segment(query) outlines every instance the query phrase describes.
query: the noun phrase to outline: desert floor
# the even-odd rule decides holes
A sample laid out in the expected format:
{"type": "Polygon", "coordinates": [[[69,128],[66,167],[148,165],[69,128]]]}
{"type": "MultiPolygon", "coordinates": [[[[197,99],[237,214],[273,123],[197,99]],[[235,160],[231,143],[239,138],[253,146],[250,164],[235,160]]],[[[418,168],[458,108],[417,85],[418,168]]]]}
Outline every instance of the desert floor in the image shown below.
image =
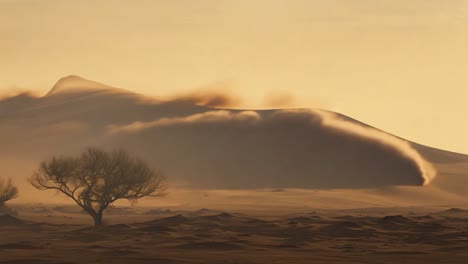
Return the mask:
{"type": "Polygon", "coordinates": [[[88,216],[72,205],[41,205],[24,204],[11,206],[12,212],[0,215],[0,263],[216,263],[468,263],[468,210],[445,207],[381,207],[350,209],[311,210],[307,209],[269,213],[250,211],[227,212],[205,209],[198,210],[162,209],[139,207],[116,207],[110,209],[105,217],[107,225],[100,229],[93,229],[88,216]]]}

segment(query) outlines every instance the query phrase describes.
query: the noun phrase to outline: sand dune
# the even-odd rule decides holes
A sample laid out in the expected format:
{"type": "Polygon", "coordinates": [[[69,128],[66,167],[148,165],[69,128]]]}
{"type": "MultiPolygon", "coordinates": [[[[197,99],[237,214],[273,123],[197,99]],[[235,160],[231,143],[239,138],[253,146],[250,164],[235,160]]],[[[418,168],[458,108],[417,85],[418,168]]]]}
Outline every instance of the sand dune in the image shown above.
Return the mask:
{"type": "MultiPolygon", "coordinates": [[[[378,136],[370,138],[338,127],[324,125],[324,117],[315,111],[302,110],[288,111],[265,110],[261,111],[221,110],[195,104],[189,100],[158,101],[124,90],[114,88],[74,76],[70,76],[60,80],[48,94],[42,97],[35,97],[24,94],[0,100],[0,140],[3,146],[0,155],[2,162],[1,173],[21,179],[28,177],[39,161],[55,153],[71,154],[89,145],[126,148],[147,160],[170,176],[173,186],[222,189],[237,188],[370,188],[407,185],[418,186],[429,181],[426,174],[431,162],[439,169],[438,163],[464,162],[468,160],[464,155],[434,149],[399,139],[378,130],[371,130],[378,136]],[[415,154],[408,155],[398,144],[405,145],[404,149],[413,149],[415,154]],[[139,127],[133,130],[128,127],[139,127]]],[[[343,124],[374,129],[347,117],[338,114],[336,119],[343,124]]],[[[444,187],[451,186],[442,169],[434,182],[444,187]]]]}

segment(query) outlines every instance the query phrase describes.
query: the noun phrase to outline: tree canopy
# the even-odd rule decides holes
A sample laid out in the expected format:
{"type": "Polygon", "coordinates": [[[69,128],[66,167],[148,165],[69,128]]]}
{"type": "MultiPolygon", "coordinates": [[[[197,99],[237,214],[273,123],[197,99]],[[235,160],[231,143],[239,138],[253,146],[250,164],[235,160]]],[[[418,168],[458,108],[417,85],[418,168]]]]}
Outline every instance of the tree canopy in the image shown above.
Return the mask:
{"type": "Polygon", "coordinates": [[[19,193],[17,187],[13,185],[12,180],[10,179],[7,180],[0,178],[0,206],[3,206],[5,202],[6,202],[17,197],[18,197],[19,193]]]}
{"type": "Polygon", "coordinates": [[[29,180],[32,185],[40,190],[57,190],[73,200],[79,206],[85,211],[92,216],[95,226],[102,226],[102,216],[105,209],[114,202],[121,199],[125,199],[131,202],[134,202],[143,197],[156,197],[165,195],[165,191],[167,187],[165,178],[161,173],[154,170],[141,160],[131,156],[123,150],[117,150],[109,152],[94,147],[86,149],[80,156],[72,157],[55,156],[48,160],[41,163],[38,169],[29,180]]]}

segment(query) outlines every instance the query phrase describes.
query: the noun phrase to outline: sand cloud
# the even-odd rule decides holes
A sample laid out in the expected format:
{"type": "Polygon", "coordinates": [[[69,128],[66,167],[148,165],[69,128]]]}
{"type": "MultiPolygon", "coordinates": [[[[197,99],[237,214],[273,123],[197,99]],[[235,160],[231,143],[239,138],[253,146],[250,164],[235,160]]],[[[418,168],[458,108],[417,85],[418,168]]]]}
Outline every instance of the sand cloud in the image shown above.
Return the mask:
{"type": "Polygon", "coordinates": [[[214,91],[207,91],[201,90],[203,91],[195,91],[184,94],[177,95],[169,97],[167,101],[181,102],[185,102],[192,103],[196,105],[212,107],[234,107],[240,104],[241,100],[233,95],[227,93],[223,93],[214,91]]]}
{"type": "Polygon", "coordinates": [[[188,124],[205,123],[228,122],[251,122],[259,120],[260,116],[254,111],[245,111],[235,112],[224,110],[215,110],[197,114],[195,114],[183,117],[167,118],[162,118],[154,121],[146,122],[135,122],[127,125],[121,126],[110,126],[108,130],[112,133],[127,132],[134,132],[150,128],[168,126],[181,125],[188,124]]]}
{"type": "MultiPolygon", "coordinates": [[[[232,133],[241,126],[249,127],[251,134],[256,134],[268,137],[270,133],[279,133],[292,138],[281,140],[303,140],[306,144],[309,139],[301,137],[310,130],[310,138],[317,137],[317,131],[329,131],[318,133],[335,146],[331,149],[338,153],[340,146],[336,141],[345,137],[344,146],[360,147],[364,145],[368,146],[370,153],[377,151],[387,153],[384,159],[388,159],[388,164],[394,161],[405,165],[402,174],[418,173],[420,178],[420,184],[427,185],[435,178],[436,172],[433,166],[420,155],[408,142],[381,131],[345,120],[330,112],[318,110],[281,110],[275,111],[268,115],[263,115],[255,111],[238,111],[216,110],[191,115],[169,118],[163,118],[148,122],[136,122],[126,125],[109,127],[109,131],[114,134],[129,133],[135,133],[146,130],[180,127],[185,127],[191,131],[197,126],[201,129],[204,125],[215,126],[214,131],[230,131],[224,133],[232,133]],[[330,134],[337,134],[337,140],[330,138],[330,134]],[[293,138],[297,133],[301,135],[298,139],[293,138]]],[[[325,147],[322,151],[330,151],[325,147]]],[[[307,151],[301,154],[307,156],[307,151]]],[[[263,141],[262,136],[257,139],[263,141]]],[[[376,158],[376,163],[381,162],[376,158]]],[[[387,166],[388,170],[394,169],[387,166]]],[[[243,132],[246,129],[238,129],[243,132]]],[[[197,129],[194,133],[200,133],[197,129]]],[[[217,138],[216,134],[212,138],[217,138]]],[[[368,160],[372,164],[372,159],[368,160]]]]}

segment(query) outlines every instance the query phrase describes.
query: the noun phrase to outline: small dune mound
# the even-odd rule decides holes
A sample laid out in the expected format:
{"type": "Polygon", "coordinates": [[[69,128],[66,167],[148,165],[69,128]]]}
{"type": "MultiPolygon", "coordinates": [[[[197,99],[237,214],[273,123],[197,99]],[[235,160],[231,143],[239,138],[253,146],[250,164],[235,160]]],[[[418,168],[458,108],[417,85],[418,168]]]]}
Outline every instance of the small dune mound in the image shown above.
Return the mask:
{"type": "Polygon", "coordinates": [[[209,215],[218,214],[221,212],[219,211],[213,210],[205,208],[201,208],[203,209],[200,209],[194,212],[193,213],[201,215],[209,215]]]}
{"type": "Polygon", "coordinates": [[[360,224],[355,222],[349,221],[343,221],[345,222],[340,222],[332,224],[326,227],[325,229],[334,230],[352,229],[356,229],[363,228],[363,225],[360,224]]]}
{"type": "Polygon", "coordinates": [[[184,224],[189,222],[189,218],[186,217],[180,214],[177,215],[168,217],[160,218],[146,222],[142,223],[148,225],[157,225],[161,224],[166,225],[173,225],[184,224]]]}
{"type": "Polygon", "coordinates": [[[177,215],[169,217],[167,217],[159,219],[159,221],[171,223],[183,223],[188,221],[189,219],[186,217],[180,214],[177,215]]]}
{"type": "Polygon", "coordinates": [[[230,214],[224,212],[219,214],[213,215],[209,215],[201,217],[202,219],[210,221],[224,221],[229,220],[234,218],[236,217],[230,214]]]}
{"type": "Polygon", "coordinates": [[[223,213],[218,214],[218,217],[225,218],[233,218],[234,216],[228,213],[223,212],[223,213]]]}
{"type": "Polygon", "coordinates": [[[383,224],[404,225],[408,225],[417,223],[417,222],[413,220],[408,218],[401,215],[389,215],[391,216],[386,216],[381,218],[377,220],[378,223],[383,224]]]}
{"type": "Polygon", "coordinates": [[[325,235],[328,235],[340,237],[344,237],[365,236],[372,236],[374,231],[374,230],[363,225],[359,223],[351,221],[343,221],[345,222],[340,222],[332,224],[331,224],[320,229],[320,232],[325,235]]]}
{"type": "Polygon", "coordinates": [[[27,222],[17,218],[8,214],[3,214],[5,215],[0,215],[0,226],[5,225],[22,225],[27,224],[27,222]]]}
{"type": "Polygon", "coordinates": [[[226,242],[191,242],[193,243],[188,243],[180,245],[179,245],[172,247],[177,249],[192,250],[218,250],[222,251],[227,250],[240,250],[244,248],[244,246],[238,244],[226,242]]]}
{"type": "Polygon", "coordinates": [[[468,210],[463,209],[459,208],[451,208],[442,212],[451,213],[461,213],[468,212],[468,210]]]}
{"type": "Polygon", "coordinates": [[[423,216],[419,216],[415,217],[415,219],[422,220],[431,220],[435,219],[435,217],[431,215],[421,215],[423,216]]]}
{"type": "Polygon", "coordinates": [[[447,228],[446,227],[438,223],[431,222],[430,219],[423,219],[415,220],[399,215],[394,215],[392,216],[387,216],[383,217],[371,222],[377,226],[377,228],[382,228],[386,230],[401,230],[403,229],[416,231],[420,232],[424,232],[429,231],[433,232],[437,230],[439,231],[447,228]]]}

